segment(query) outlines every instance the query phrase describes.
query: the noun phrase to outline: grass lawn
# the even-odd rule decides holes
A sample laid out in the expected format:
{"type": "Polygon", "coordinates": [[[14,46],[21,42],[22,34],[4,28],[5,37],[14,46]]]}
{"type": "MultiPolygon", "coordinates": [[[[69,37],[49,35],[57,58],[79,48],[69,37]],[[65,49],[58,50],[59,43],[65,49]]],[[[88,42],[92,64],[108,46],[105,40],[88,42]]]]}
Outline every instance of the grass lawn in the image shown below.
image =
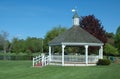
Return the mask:
{"type": "Polygon", "coordinates": [[[120,79],[120,64],[112,64],[109,66],[100,66],[78,67],[70,67],[54,66],[48,66],[40,68],[33,68],[32,66],[32,62],[30,61],[0,61],[0,79],[120,79]]]}

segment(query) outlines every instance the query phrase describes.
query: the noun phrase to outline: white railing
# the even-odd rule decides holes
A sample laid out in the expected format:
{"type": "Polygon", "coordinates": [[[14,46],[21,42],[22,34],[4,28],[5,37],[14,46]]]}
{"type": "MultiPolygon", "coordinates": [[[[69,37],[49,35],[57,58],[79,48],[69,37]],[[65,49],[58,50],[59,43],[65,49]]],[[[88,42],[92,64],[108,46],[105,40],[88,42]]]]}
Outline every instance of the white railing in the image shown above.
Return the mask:
{"type": "Polygon", "coordinates": [[[62,56],[60,55],[52,55],[51,57],[51,61],[54,62],[62,62],[62,56]]]}
{"type": "MultiPolygon", "coordinates": [[[[40,55],[33,58],[33,67],[34,67],[38,66],[36,67],[44,66],[48,65],[50,63],[55,64],[53,63],[58,64],[62,64],[62,56],[60,55],[52,55],[51,57],[51,61],[48,60],[50,60],[49,57],[50,56],[40,55]]],[[[74,63],[78,64],[82,64],[86,62],[85,60],[85,58],[86,60],[85,55],[64,55],[64,61],[65,63],[63,64],[72,63],[70,64],[74,63]]],[[[96,63],[98,61],[99,57],[95,55],[89,55],[88,58],[88,63],[96,63]]]]}
{"type": "Polygon", "coordinates": [[[45,66],[49,64],[49,56],[44,57],[46,56],[44,55],[38,55],[40,56],[33,57],[33,67],[38,66],[45,66]]]}
{"type": "Polygon", "coordinates": [[[85,61],[85,57],[80,55],[81,56],[75,55],[65,55],[64,58],[65,56],[64,61],[67,62],[84,62],[85,61]]]}
{"type": "MultiPolygon", "coordinates": [[[[76,62],[85,63],[85,55],[64,55],[64,62],[76,62]]],[[[93,56],[95,55],[89,55],[88,58],[88,63],[96,63],[98,60],[99,59],[97,55],[93,56]]],[[[51,58],[51,62],[62,62],[62,56],[60,55],[52,55],[51,58]]]]}
{"type": "Polygon", "coordinates": [[[92,56],[88,56],[88,63],[97,63],[98,59],[99,61],[99,56],[94,56],[90,55],[92,56]]]}

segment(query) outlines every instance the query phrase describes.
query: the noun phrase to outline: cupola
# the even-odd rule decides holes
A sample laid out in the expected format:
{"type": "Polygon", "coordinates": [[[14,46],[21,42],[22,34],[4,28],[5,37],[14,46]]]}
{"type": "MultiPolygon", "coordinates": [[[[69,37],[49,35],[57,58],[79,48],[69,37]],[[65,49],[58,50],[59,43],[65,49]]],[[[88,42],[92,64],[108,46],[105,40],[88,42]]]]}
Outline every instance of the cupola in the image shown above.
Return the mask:
{"type": "Polygon", "coordinates": [[[79,16],[75,10],[73,18],[73,25],[78,26],[79,26],[79,16]]]}

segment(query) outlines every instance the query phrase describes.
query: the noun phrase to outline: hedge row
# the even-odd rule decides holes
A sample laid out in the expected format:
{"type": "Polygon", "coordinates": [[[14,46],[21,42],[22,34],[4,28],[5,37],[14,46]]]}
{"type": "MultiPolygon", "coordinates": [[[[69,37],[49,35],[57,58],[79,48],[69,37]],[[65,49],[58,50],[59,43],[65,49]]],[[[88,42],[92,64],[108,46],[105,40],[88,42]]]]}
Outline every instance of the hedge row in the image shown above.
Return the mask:
{"type": "Polygon", "coordinates": [[[13,53],[8,53],[6,54],[0,53],[0,60],[32,60],[33,57],[40,55],[40,53],[31,54],[21,53],[17,54],[13,53]]]}

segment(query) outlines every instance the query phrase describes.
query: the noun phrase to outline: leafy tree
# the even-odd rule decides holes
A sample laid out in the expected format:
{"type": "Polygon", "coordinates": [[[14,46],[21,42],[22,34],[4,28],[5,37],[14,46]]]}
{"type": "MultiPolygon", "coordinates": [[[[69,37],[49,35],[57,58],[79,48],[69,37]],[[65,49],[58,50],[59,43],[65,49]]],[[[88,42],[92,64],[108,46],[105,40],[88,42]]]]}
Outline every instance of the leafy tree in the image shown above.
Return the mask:
{"type": "Polygon", "coordinates": [[[48,52],[48,45],[49,41],[50,41],[60,34],[66,31],[67,29],[64,27],[58,26],[60,27],[55,27],[51,30],[46,33],[44,41],[44,51],[47,52],[48,52]]]}
{"type": "Polygon", "coordinates": [[[6,53],[8,45],[8,41],[7,38],[9,34],[7,32],[3,31],[1,31],[0,36],[0,46],[2,50],[3,48],[4,52],[5,53],[6,53]]]}
{"type": "Polygon", "coordinates": [[[12,52],[18,53],[22,52],[26,53],[30,53],[28,54],[33,53],[40,52],[42,49],[41,50],[42,46],[42,39],[41,38],[29,37],[25,40],[16,38],[15,37],[12,41],[12,52]]]}
{"type": "Polygon", "coordinates": [[[108,38],[112,38],[113,39],[115,35],[113,34],[115,33],[110,32],[112,33],[106,32],[107,39],[108,38]]]}
{"type": "Polygon", "coordinates": [[[106,55],[118,55],[118,53],[117,48],[116,48],[113,46],[107,43],[106,43],[104,47],[104,51],[106,55]]]}
{"type": "Polygon", "coordinates": [[[101,24],[99,19],[98,21],[97,17],[96,19],[94,15],[89,15],[87,16],[83,16],[81,19],[80,23],[80,27],[81,27],[87,31],[94,36],[100,40],[104,43],[108,42],[107,41],[107,38],[105,34],[105,30],[104,30],[102,25],[101,24]]]}
{"type": "Polygon", "coordinates": [[[27,52],[28,50],[32,52],[32,53],[41,52],[42,52],[42,40],[43,39],[39,38],[31,37],[33,38],[29,37],[26,39],[26,48],[27,52]]]}
{"type": "Polygon", "coordinates": [[[110,32],[112,33],[106,32],[107,39],[107,43],[112,44],[110,45],[114,45],[114,37],[115,37],[114,33],[110,32]]]}
{"type": "Polygon", "coordinates": [[[118,49],[120,53],[120,25],[117,29],[115,37],[115,45],[118,49]]]}
{"type": "MultiPolygon", "coordinates": [[[[98,39],[104,43],[108,42],[107,41],[107,38],[105,33],[105,29],[104,31],[102,24],[101,26],[100,20],[99,20],[93,15],[87,15],[89,16],[85,16],[81,17],[80,23],[80,27],[84,29],[94,36],[98,39]]],[[[99,48],[97,47],[91,47],[93,46],[89,47],[89,50],[90,52],[95,54],[97,49],[99,48]]]]}
{"type": "Polygon", "coordinates": [[[12,50],[11,51],[17,54],[21,52],[25,52],[25,41],[22,39],[14,38],[12,41],[12,50]]]}

